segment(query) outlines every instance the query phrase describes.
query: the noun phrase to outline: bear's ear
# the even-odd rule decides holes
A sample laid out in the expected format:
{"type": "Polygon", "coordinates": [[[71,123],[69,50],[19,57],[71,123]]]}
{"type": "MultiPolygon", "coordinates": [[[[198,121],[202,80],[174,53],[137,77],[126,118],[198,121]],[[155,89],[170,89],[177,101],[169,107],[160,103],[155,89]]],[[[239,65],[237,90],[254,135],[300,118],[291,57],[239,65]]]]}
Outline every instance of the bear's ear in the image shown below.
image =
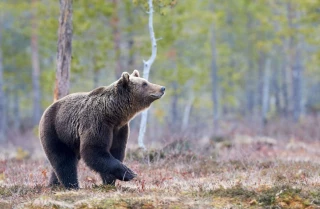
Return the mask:
{"type": "Polygon", "coordinates": [[[135,77],[140,77],[139,72],[139,71],[135,69],[131,75],[135,77]]]}
{"type": "Polygon", "coordinates": [[[129,78],[130,74],[126,72],[123,72],[121,76],[121,77],[120,81],[123,86],[124,86],[128,85],[129,81],[129,78]]]}

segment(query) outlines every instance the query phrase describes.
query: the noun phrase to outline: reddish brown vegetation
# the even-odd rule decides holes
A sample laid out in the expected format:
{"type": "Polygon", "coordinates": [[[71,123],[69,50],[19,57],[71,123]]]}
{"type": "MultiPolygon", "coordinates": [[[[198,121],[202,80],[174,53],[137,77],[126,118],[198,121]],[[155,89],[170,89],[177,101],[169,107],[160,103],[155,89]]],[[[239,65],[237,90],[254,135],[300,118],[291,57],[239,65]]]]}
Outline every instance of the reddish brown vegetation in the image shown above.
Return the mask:
{"type": "Polygon", "coordinates": [[[11,146],[12,152],[0,161],[0,200],[8,205],[20,205],[25,202],[29,208],[50,208],[53,204],[58,208],[75,208],[98,207],[105,208],[114,207],[131,208],[144,208],[197,207],[215,207],[220,208],[236,206],[255,208],[269,206],[275,206],[283,208],[317,208],[320,204],[320,166],[320,150],[319,131],[315,124],[319,124],[318,120],[309,120],[290,128],[291,124],[269,124],[262,134],[254,133],[253,129],[243,127],[239,125],[235,128],[230,124],[226,126],[225,133],[220,136],[188,139],[182,136],[180,140],[169,143],[161,149],[151,150],[147,153],[134,148],[128,150],[126,163],[140,176],[131,182],[118,182],[115,188],[102,186],[99,176],[93,172],[81,162],[79,168],[80,190],[72,193],[60,188],[52,190],[45,187],[48,181],[49,165],[41,155],[34,154],[39,148],[30,149],[27,159],[19,160],[14,159],[18,152],[11,146]]]}

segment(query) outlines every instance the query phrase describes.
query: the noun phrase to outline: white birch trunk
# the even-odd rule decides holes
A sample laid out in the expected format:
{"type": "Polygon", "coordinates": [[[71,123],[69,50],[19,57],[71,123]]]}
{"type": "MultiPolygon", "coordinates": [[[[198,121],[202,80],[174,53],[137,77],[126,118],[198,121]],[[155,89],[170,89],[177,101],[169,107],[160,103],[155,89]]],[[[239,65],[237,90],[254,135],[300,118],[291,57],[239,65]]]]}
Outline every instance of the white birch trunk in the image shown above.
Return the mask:
{"type": "Polygon", "coordinates": [[[189,99],[185,107],[183,117],[181,129],[182,131],[186,130],[189,124],[189,120],[192,106],[194,101],[194,95],[191,95],[189,98],[189,99]]]}
{"type": "MultiPolygon", "coordinates": [[[[150,69],[150,68],[154,61],[156,57],[157,51],[157,41],[155,37],[153,26],[153,15],[154,11],[153,8],[152,0],[148,0],[149,8],[149,13],[148,11],[149,17],[149,22],[148,24],[151,42],[152,48],[152,53],[150,57],[147,61],[143,61],[144,66],[143,69],[143,79],[144,77],[147,81],[148,80],[150,69]]],[[[142,114],[138,140],[138,144],[140,148],[146,149],[144,143],[144,138],[146,130],[147,118],[148,114],[148,110],[146,110],[142,112],[142,114]]]]}

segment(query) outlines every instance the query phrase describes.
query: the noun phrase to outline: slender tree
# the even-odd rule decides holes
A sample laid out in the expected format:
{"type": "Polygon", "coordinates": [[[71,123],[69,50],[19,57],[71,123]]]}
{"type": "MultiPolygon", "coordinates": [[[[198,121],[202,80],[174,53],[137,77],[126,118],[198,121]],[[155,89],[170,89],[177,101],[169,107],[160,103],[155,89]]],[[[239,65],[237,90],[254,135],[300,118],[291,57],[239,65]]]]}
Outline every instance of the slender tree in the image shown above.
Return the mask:
{"type": "Polygon", "coordinates": [[[283,56],[282,54],[283,59],[281,67],[281,92],[283,99],[283,111],[282,111],[284,116],[287,117],[289,112],[289,92],[288,88],[289,84],[287,77],[288,79],[288,72],[289,60],[290,60],[288,55],[284,52],[286,52],[288,47],[286,42],[287,41],[283,39],[284,45],[282,48],[281,52],[283,52],[283,56]]]}
{"type": "Polygon", "coordinates": [[[254,86],[253,81],[254,79],[252,75],[253,75],[253,71],[254,65],[253,58],[252,53],[253,55],[253,50],[252,46],[253,46],[249,37],[253,29],[253,19],[251,13],[247,10],[246,17],[246,21],[247,19],[246,26],[246,34],[247,40],[246,38],[247,43],[246,48],[246,57],[247,67],[246,76],[244,77],[245,81],[246,89],[245,95],[246,93],[246,115],[252,117],[253,115],[255,105],[254,92],[255,87],[254,86]]]}
{"type": "Polygon", "coordinates": [[[113,12],[111,20],[111,24],[113,37],[114,45],[115,61],[116,67],[115,65],[116,71],[116,78],[119,78],[121,75],[123,70],[123,66],[121,58],[121,51],[120,47],[121,41],[121,36],[119,26],[120,22],[119,15],[119,1],[117,0],[113,0],[113,12]]]}
{"type": "Polygon", "coordinates": [[[295,57],[292,72],[292,79],[293,87],[292,85],[293,91],[292,89],[293,93],[293,103],[294,103],[293,107],[293,111],[294,121],[297,122],[298,122],[301,116],[302,112],[302,88],[303,74],[303,70],[302,55],[300,47],[301,44],[299,42],[296,47],[296,51],[294,57],[295,57]]]}
{"type": "MultiPolygon", "coordinates": [[[[298,33],[294,35],[290,35],[289,43],[290,55],[289,53],[291,63],[290,66],[292,72],[291,77],[292,75],[292,96],[291,94],[292,102],[292,106],[293,118],[295,122],[299,121],[302,111],[302,95],[303,65],[302,61],[303,57],[301,51],[301,45],[302,37],[298,33]]],[[[296,5],[291,2],[287,2],[287,17],[288,25],[289,29],[294,30],[300,27],[298,22],[299,18],[297,9],[297,5],[296,5]]]]}
{"type": "Polygon", "coordinates": [[[69,83],[70,83],[69,79],[71,63],[72,47],[72,36],[73,32],[72,23],[72,0],[60,0],[60,16],[59,20],[58,41],[57,58],[56,79],[54,95],[54,100],[57,100],[65,96],[69,93],[69,83]]]}
{"type": "Polygon", "coordinates": [[[32,0],[32,9],[33,7],[32,16],[32,25],[31,44],[32,64],[32,76],[33,96],[33,123],[34,125],[38,124],[40,118],[41,112],[41,107],[40,102],[41,98],[40,87],[40,67],[39,60],[38,39],[38,29],[35,11],[37,2],[37,0],[32,0]]]}
{"type": "Polygon", "coordinates": [[[135,23],[135,19],[137,15],[137,9],[133,7],[132,1],[124,1],[125,12],[126,16],[125,22],[127,29],[126,42],[127,40],[126,46],[126,50],[128,53],[127,62],[125,68],[126,69],[134,69],[135,61],[135,51],[134,47],[135,43],[134,39],[135,35],[135,31],[133,30],[132,29],[135,23]]]}
{"type": "Polygon", "coordinates": [[[216,34],[215,25],[213,22],[212,26],[211,45],[212,54],[211,63],[211,73],[212,91],[213,111],[213,121],[214,133],[215,131],[215,134],[218,129],[218,107],[219,103],[218,98],[218,76],[217,55],[216,38],[216,34]]]}
{"type": "Polygon", "coordinates": [[[3,63],[2,48],[2,36],[3,20],[3,16],[4,15],[0,14],[0,143],[4,141],[5,139],[5,123],[6,125],[5,118],[5,97],[3,89],[3,63]]]}
{"type": "MultiPolygon", "coordinates": [[[[148,80],[150,69],[156,57],[157,53],[157,41],[155,37],[153,26],[153,12],[154,14],[153,4],[152,0],[148,0],[149,10],[148,15],[149,13],[149,19],[148,24],[150,37],[151,41],[151,45],[152,53],[150,57],[147,61],[143,61],[144,66],[143,71],[143,77],[147,80],[148,80]]],[[[138,141],[138,144],[140,148],[146,149],[144,143],[144,139],[146,128],[148,112],[148,110],[144,110],[142,114],[140,126],[138,141]]]]}
{"type": "Polygon", "coordinates": [[[19,130],[21,126],[21,122],[20,105],[19,88],[19,86],[15,86],[13,90],[14,94],[13,99],[13,116],[14,114],[13,121],[13,127],[15,130],[19,130]]]}
{"type": "MultiPolygon", "coordinates": [[[[100,70],[101,72],[100,66],[95,65],[94,67],[93,65],[93,88],[97,88],[99,86],[99,82],[100,70]]],[[[95,54],[93,57],[93,62],[95,63],[97,62],[97,58],[95,54]]]]}
{"type": "MultiPolygon", "coordinates": [[[[195,97],[192,90],[191,91],[190,89],[189,93],[187,102],[186,102],[184,110],[183,115],[181,126],[181,131],[186,131],[189,123],[189,121],[192,107],[195,97]]],[[[191,90],[191,85],[193,84],[193,79],[189,81],[186,87],[188,90],[190,87],[191,90]]]]}
{"type": "Polygon", "coordinates": [[[262,101],[262,113],[261,111],[262,119],[262,124],[263,126],[266,125],[267,121],[267,115],[269,107],[270,89],[270,82],[271,60],[272,59],[268,58],[265,63],[265,67],[263,75],[263,84],[262,101]]]}
{"type": "MultiPolygon", "coordinates": [[[[171,88],[173,93],[171,101],[170,125],[170,128],[172,133],[177,130],[178,118],[178,96],[179,96],[177,92],[178,90],[178,84],[177,80],[175,80],[171,83],[170,90],[171,88]]],[[[173,51],[172,56],[171,56],[173,60],[173,65],[174,76],[177,77],[177,70],[176,57],[176,53],[175,49],[171,50],[173,51]]]]}

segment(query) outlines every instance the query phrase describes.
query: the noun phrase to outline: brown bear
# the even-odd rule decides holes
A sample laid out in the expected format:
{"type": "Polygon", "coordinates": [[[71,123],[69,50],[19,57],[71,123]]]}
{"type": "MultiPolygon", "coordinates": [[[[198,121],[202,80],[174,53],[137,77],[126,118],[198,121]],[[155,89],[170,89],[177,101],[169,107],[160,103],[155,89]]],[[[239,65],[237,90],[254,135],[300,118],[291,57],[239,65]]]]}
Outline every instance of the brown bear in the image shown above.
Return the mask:
{"type": "Polygon", "coordinates": [[[82,158],[86,165],[95,171],[99,173],[104,184],[114,184],[116,179],[128,181],[134,178],[137,175],[122,163],[124,159],[126,145],[129,134],[129,122],[136,114],[150,106],[152,102],[162,97],[165,91],[165,87],[151,83],[140,77],[138,71],[134,70],[132,74],[124,72],[120,79],[108,86],[99,87],[89,92],[71,94],[55,102],[46,109],[40,121],[39,128],[41,143],[48,159],[53,169],[50,179],[49,186],[59,185],[60,183],[67,188],[78,188],[77,167],[78,160],[82,158]]]}

